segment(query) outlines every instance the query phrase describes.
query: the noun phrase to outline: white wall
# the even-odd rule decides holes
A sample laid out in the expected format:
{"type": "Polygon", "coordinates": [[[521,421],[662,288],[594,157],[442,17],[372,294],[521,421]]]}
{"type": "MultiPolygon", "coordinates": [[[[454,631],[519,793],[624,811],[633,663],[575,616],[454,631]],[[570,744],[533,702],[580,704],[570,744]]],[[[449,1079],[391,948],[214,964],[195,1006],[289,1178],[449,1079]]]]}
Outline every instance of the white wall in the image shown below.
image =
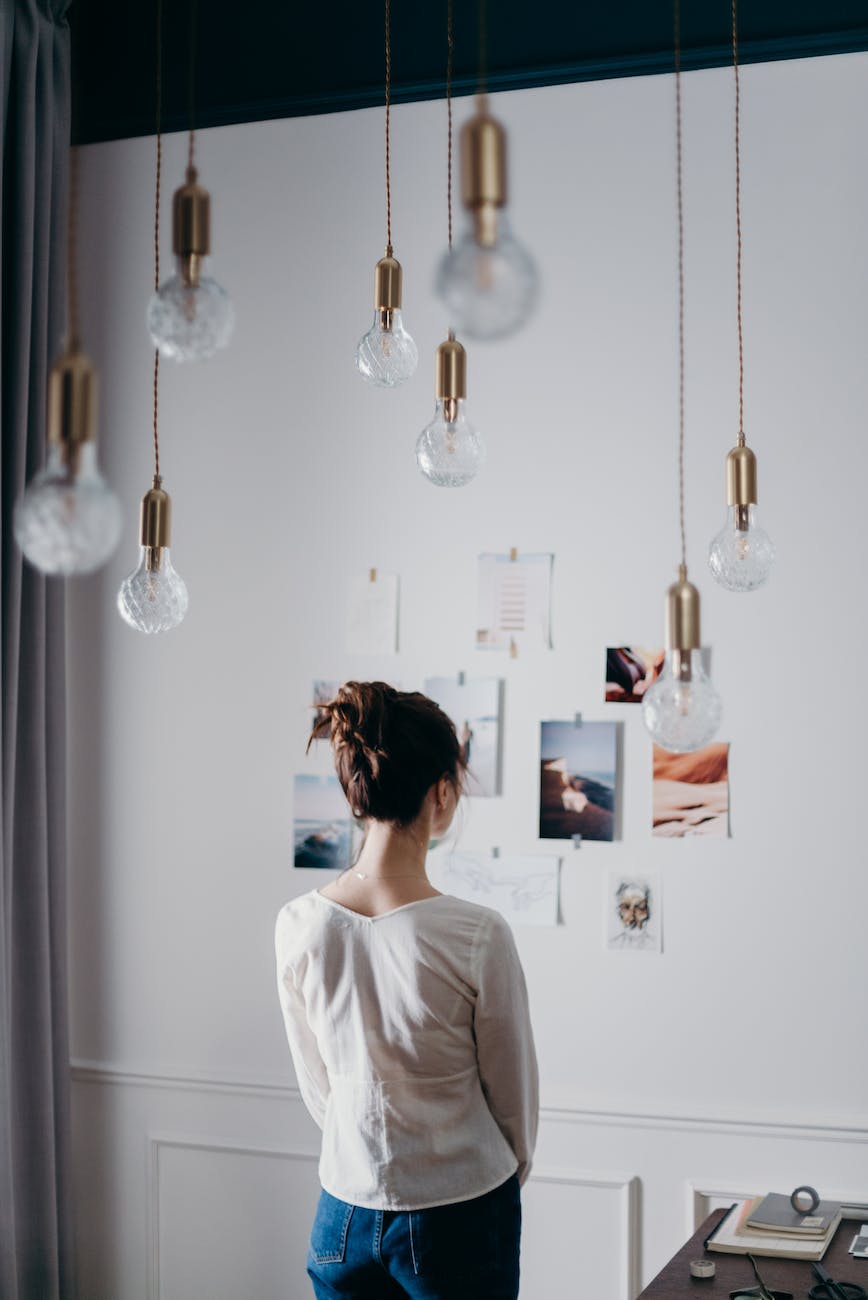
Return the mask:
{"type": "MultiPolygon", "coordinates": [[[[514,341],[469,347],[469,406],[488,443],[489,463],[477,482],[455,493],[434,489],[416,472],[412,446],[433,405],[433,351],[448,325],[431,292],[432,268],[445,240],[445,105],[419,103],[394,110],[394,240],[405,271],[405,317],[423,356],[415,380],[394,394],[368,390],[355,373],[352,349],[369,322],[372,269],[384,243],[379,110],[234,127],[200,133],[200,174],[213,195],[214,272],[234,295],[239,326],[230,351],[199,368],[161,367],[162,472],[175,507],[173,555],[191,590],[188,620],[165,639],[137,638],[114,613],[115,588],[137,558],[137,503],[150,478],[151,354],[142,319],[152,280],[153,139],[87,148],[81,173],[85,339],[103,375],[102,458],[127,508],[126,542],[105,573],[70,591],[72,1010],[81,1280],[87,1297],[307,1296],[302,1259],[315,1188],[316,1132],[299,1104],[275,1000],[272,919],[283,900],[323,881],[291,867],[292,774],[328,765],[304,754],[311,679],[384,676],[415,689],[428,674],[496,673],[506,680],[504,797],[472,804],[463,847],[537,850],[538,720],[575,714],[625,721],[623,839],[563,851],[561,928],[516,931],[531,993],[545,1102],[537,1180],[527,1193],[526,1299],[567,1292],[552,1239],[584,1222],[586,1277],[607,1300],[627,1300],[664,1263],[714,1198],[814,1181],[825,1194],[865,1195],[867,1039],[858,1028],[865,987],[864,757],[866,294],[868,55],[749,66],[742,71],[746,433],[759,456],[761,511],[780,554],[769,589],[742,599],[717,590],[704,571],[704,547],[723,519],[723,463],[737,424],[731,71],[684,76],[687,300],[688,541],[731,752],[732,840],[675,842],[650,839],[650,747],[637,710],[602,704],[603,647],[660,637],[663,594],[677,564],[673,82],[640,78],[501,95],[495,107],[510,129],[514,227],[539,259],[546,295],[535,319],[514,341]],[[510,548],[555,552],[554,650],[509,660],[474,650],[477,553],[510,548]],[[660,958],[619,958],[601,949],[603,893],[607,866],[663,873],[666,953],[660,958]],[[345,581],[371,565],[401,573],[401,655],[377,661],[344,653],[345,581]]],[[[184,139],[165,140],[164,194],[183,178],[184,139]]]]}

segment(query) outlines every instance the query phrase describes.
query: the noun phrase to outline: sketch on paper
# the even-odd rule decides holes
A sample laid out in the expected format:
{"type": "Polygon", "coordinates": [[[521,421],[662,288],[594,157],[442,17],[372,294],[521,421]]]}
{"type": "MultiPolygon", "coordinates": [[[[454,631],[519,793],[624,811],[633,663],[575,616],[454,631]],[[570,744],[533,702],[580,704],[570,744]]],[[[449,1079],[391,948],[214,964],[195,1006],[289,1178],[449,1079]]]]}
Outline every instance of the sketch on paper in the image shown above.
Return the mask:
{"type": "Polygon", "coordinates": [[[653,836],[674,838],[699,836],[725,838],[729,835],[728,743],[715,742],[691,753],[675,754],[653,745],[653,836]]]}
{"type": "Polygon", "coordinates": [[[615,723],[551,721],[541,723],[541,743],[539,829],[540,838],[570,839],[577,834],[588,840],[612,841],[614,837],[615,805],[617,785],[617,732],[615,723]]]}
{"type": "Polygon", "coordinates": [[[382,573],[372,568],[367,575],[357,575],[350,579],[348,597],[346,649],[352,654],[382,655],[398,653],[398,603],[399,575],[382,573]]]}
{"type": "Polygon", "coordinates": [[[494,797],[501,793],[501,716],[502,680],[495,678],[466,678],[461,677],[430,677],[424,681],[424,692],[439,705],[454,723],[468,771],[467,793],[472,796],[494,797]]]}
{"type": "Polygon", "coordinates": [[[524,647],[551,648],[551,581],[553,562],[553,554],[500,554],[486,553],[479,556],[478,623],[476,637],[477,648],[511,650],[515,652],[524,647]]]}
{"type": "Polygon", "coordinates": [[[352,857],[354,821],[337,777],[301,774],[294,777],[294,867],[299,868],[318,868],[341,871],[350,866],[352,857]]]}
{"type": "Polygon", "coordinates": [[[497,855],[481,852],[462,852],[450,854],[436,862],[432,859],[431,874],[438,888],[456,897],[496,909],[512,924],[547,926],[557,925],[558,916],[558,886],[559,860],[557,856],[539,855],[497,855]]]}
{"type": "Polygon", "coordinates": [[[607,702],[640,703],[646,690],[657,678],[662,670],[665,656],[664,648],[630,647],[606,647],[606,669],[605,698],[607,702]]]}
{"type": "Polygon", "coordinates": [[[662,952],[662,894],[659,875],[626,876],[622,873],[610,872],[606,901],[606,946],[609,951],[662,952]]]}

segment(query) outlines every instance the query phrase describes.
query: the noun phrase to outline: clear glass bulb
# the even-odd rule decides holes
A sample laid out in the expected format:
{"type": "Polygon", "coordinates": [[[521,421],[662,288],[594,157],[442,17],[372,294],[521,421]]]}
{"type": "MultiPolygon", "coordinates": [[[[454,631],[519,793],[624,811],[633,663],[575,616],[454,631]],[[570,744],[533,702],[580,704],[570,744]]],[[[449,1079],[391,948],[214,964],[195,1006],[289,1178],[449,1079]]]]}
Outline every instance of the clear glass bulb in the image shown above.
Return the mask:
{"type": "Polygon", "coordinates": [[[147,324],[152,341],[163,356],[181,362],[206,359],[228,344],[234,327],[234,309],[228,294],[214,279],[204,273],[206,263],[204,258],[197,284],[188,283],[182,274],[180,257],[175,272],[150,299],[147,311],[147,324]]]}
{"type": "Polygon", "coordinates": [[[363,378],[373,386],[393,388],[405,382],[414,374],[418,363],[418,349],[412,337],[403,326],[401,310],[397,309],[376,309],[374,315],[372,327],[360,340],[356,350],[356,365],[363,378]]]}
{"type": "Polygon", "coordinates": [[[726,525],[710,543],[708,555],[709,568],[717,583],[729,591],[744,592],[755,590],[768,580],[775,555],[774,545],[766,532],[756,524],[754,506],[728,506],[726,525]]]}
{"type": "Polygon", "coordinates": [[[691,752],[710,742],[719,727],[721,712],[720,698],[703,668],[700,649],[686,651],[667,650],[661,675],[644,694],[642,704],[644,722],[653,739],[660,747],[675,753],[691,752]]]}
{"type": "Polygon", "coordinates": [[[161,633],[172,629],[183,620],[187,612],[189,601],[186,584],[171,563],[170,548],[141,546],[139,566],[123,581],[118,593],[117,602],[119,612],[125,621],[134,629],[147,634],[161,633]]]}
{"type": "Polygon", "coordinates": [[[101,475],[97,464],[95,442],[89,441],[81,444],[71,460],[64,445],[50,442],[46,467],[35,476],[14,508],[13,525],[15,539],[28,560],[43,573],[62,576],[90,573],[104,563],[115,549],[120,535],[122,518],[118,499],[101,475]]]}
{"type": "Polygon", "coordinates": [[[416,459],[421,472],[436,486],[453,487],[463,486],[472,480],[485,461],[485,447],[480,434],[467,420],[464,411],[464,399],[437,399],[434,419],[424,428],[416,443],[416,459]]]}
{"type": "Polygon", "coordinates": [[[512,235],[505,214],[499,210],[490,241],[480,242],[475,225],[471,222],[456,245],[442,256],[437,270],[435,288],[458,332],[477,339],[493,339],[506,336],[519,329],[533,310],[538,292],[538,276],[534,262],[527,251],[512,235]]]}

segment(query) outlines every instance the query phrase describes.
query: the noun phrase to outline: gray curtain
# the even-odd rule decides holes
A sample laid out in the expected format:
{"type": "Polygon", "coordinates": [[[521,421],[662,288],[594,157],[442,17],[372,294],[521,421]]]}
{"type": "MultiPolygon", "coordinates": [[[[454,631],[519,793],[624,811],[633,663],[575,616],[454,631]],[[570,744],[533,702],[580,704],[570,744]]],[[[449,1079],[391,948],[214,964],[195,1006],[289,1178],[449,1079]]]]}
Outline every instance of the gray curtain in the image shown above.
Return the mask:
{"type": "Polygon", "coordinates": [[[69,1183],[69,1060],[66,977],[64,592],[61,580],[45,580],[23,561],[11,534],[12,503],[44,459],[47,369],[62,340],[65,299],[65,239],[70,102],[67,0],[0,0],[0,132],[2,197],[0,343],[0,385],[2,528],[0,539],[0,638],[2,706],[0,865],[0,1295],[5,1300],[52,1300],[73,1295],[69,1183]]]}

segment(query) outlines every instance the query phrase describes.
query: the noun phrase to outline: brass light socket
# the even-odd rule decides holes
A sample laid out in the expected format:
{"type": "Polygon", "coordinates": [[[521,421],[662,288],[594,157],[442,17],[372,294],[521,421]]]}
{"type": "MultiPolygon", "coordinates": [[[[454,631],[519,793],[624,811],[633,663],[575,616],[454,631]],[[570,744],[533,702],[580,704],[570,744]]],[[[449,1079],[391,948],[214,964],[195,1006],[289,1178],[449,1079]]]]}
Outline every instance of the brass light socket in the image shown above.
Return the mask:
{"type": "Polygon", "coordinates": [[[188,167],[185,184],[173,193],[173,251],[181,260],[183,281],[189,285],[198,285],[202,259],[210,253],[210,194],[198,184],[196,168],[188,167]]]}
{"type": "Polygon", "coordinates": [[[466,351],[450,331],[448,339],[439,345],[436,352],[435,383],[436,398],[446,401],[455,401],[466,398],[466,351]]]}
{"type": "Polygon", "coordinates": [[[477,112],[462,128],[460,135],[462,198],[465,207],[472,209],[486,204],[496,207],[503,207],[507,201],[506,132],[502,125],[490,115],[486,107],[480,106],[477,112]]]}
{"type": "Polygon", "coordinates": [[[738,445],[728,453],[726,464],[726,479],[727,501],[728,506],[746,507],[757,502],[757,466],[755,454],[745,445],[738,445]]]}
{"type": "Polygon", "coordinates": [[[700,648],[700,596],[697,588],[687,580],[686,566],[679,567],[679,580],[670,586],[667,592],[665,606],[666,650],[687,651],[700,648]]]}
{"type": "MultiPolygon", "coordinates": [[[[171,506],[170,497],[161,487],[162,479],[155,475],[153,487],[146,492],[141,502],[140,521],[140,544],[150,551],[170,546],[171,506]]],[[[149,564],[149,568],[160,566],[149,564]]]]}
{"type": "Polygon", "coordinates": [[[402,303],[402,269],[400,264],[393,256],[390,247],[384,257],[377,262],[375,272],[374,306],[379,312],[400,310],[402,303]]]}
{"type": "Polygon", "coordinates": [[[49,378],[48,393],[48,437],[50,442],[61,445],[74,455],[80,445],[94,440],[96,435],[98,399],[98,378],[90,359],[73,346],[52,366],[49,378]]]}

